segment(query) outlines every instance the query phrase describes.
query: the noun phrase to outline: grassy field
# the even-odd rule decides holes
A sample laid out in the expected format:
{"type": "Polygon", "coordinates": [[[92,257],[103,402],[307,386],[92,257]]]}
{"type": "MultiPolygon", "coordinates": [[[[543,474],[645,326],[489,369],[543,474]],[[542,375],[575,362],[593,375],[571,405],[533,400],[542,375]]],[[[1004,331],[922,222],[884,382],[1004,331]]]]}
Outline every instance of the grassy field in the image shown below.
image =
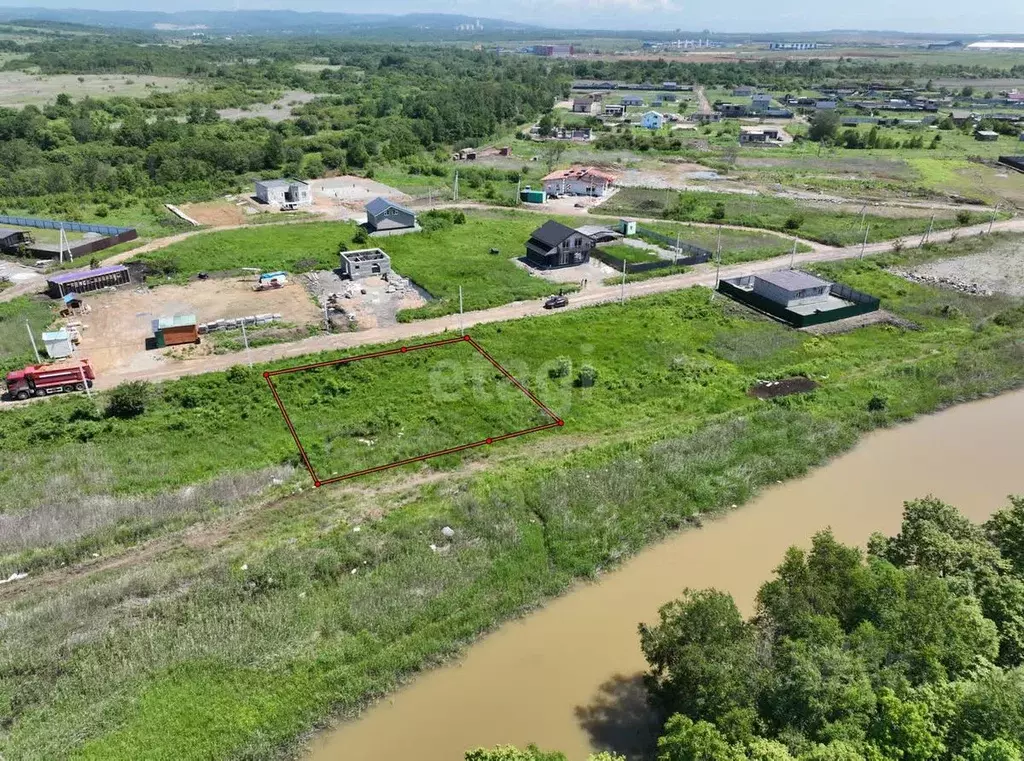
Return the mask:
{"type": "Polygon", "coordinates": [[[52,302],[32,297],[22,296],[5,302],[0,302],[0,375],[12,369],[17,369],[35,361],[30,340],[26,328],[27,321],[42,352],[40,333],[47,328],[54,319],[55,314],[52,302]]]}
{"type": "MultiPolygon", "coordinates": [[[[70,575],[55,588],[42,580],[5,605],[5,627],[0,633],[0,752],[8,758],[274,758],[311,724],[334,710],[349,713],[418,670],[454,653],[480,633],[679,528],[686,516],[744,503],[764,484],[794,477],[851,446],[862,433],[947,404],[1020,385],[1024,330],[991,321],[1010,302],[926,288],[891,276],[879,264],[971,251],[985,242],[965,241],[951,248],[831,265],[828,272],[857,288],[882,295],[884,306],[921,324],[917,332],[879,325],[842,335],[806,336],[760,318],[700,289],[479,328],[473,335],[554,405],[567,427],[461,456],[461,464],[436,462],[363,480],[358,487],[297,492],[297,481],[267,488],[272,471],[294,461],[291,443],[256,368],[184,379],[155,388],[145,412],[129,421],[104,417],[83,397],[12,409],[0,418],[5,444],[0,575],[30,567],[34,581],[44,568],[94,551],[106,557],[156,531],[210,519],[207,542],[196,530],[98,574],[70,575]],[[814,393],[762,403],[744,394],[751,382],[803,373],[822,383],[814,393]],[[599,371],[593,388],[551,381],[548,370],[561,355],[599,371]],[[78,487],[72,500],[61,499],[59,521],[45,521],[54,487],[36,488],[43,472],[78,487]],[[146,491],[200,481],[194,492],[145,498],[146,491]],[[113,493],[121,498],[86,504],[79,500],[113,493]],[[868,410],[873,396],[886,400],[885,410],[868,410]],[[450,542],[439,531],[446,525],[456,529],[450,542]]],[[[438,405],[427,403],[402,412],[428,424],[438,405]]],[[[338,402],[339,422],[358,420],[338,402]]]]}
{"type": "Polygon", "coordinates": [[[626,262],[635,263],[641,263],[662,261],[663,258],[648,250],[623,244],[602,245],[599,249],[626,262]]]}
{"type": "MultiPolygon", "coordinates": [[[[860,243],[865,238],[865,226],[869,226],[867,240],[871,242],[911,235],[923,235],[930,225],[927,217],[902,218],[868,213],[862,215],[817,207],[783,198],[726,193],[696,192],[638,188],[624,188],[601,207],[605,211],[628,215],[663,217],[683,221],[715,222],[783,231],[831,245],[848,246],[860,243]],[[716,206],[720,210],[718,218],[715,213],[716,206]]],[[[935,214],[934,229],[944,229],[962,224],[952,210],[935,214]]],[[[964,211],[964,223],[973,224],[987,220],[992,214],[964,211]]]]}

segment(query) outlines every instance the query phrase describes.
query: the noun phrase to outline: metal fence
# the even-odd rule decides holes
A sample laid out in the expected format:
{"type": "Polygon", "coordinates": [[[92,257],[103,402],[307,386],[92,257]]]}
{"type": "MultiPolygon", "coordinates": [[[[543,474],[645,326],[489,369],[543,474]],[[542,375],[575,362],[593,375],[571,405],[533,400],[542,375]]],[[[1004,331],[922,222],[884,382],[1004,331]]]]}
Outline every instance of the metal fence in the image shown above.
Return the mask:
{"type": "Polygon", "coordinates": [[[652,238],[671,248],[677,248],[681,251],[685,251],[696,257],[702,257],[691,263],[697,263],[709,261],[713,255],[711,251],[695,245],[681,241],[676,242],[678,239],[638,225],[637,228],[637,234],[645,238],[652,238]]]}
{"type": "Polygon", "coordinates": [[[755,276],[745,276],[720,281],[718,290],[736,300],[798,328],[830,322],[875,311],[880,308],[880,300],[874,296],[858,291],[840,283],[833,283],[830,289],[830,295],[851,302],[849,306],[806,314],[801,314],[743,287],[751,285],[755,276]]]}
{"type": "Polygon", "coordinates": [[[29,227],[33,228],[59,230],[62,226],[66,232],[90,232],[108,236],[117,236],[135,229],[129,228],[95,224],[15,216],[0,215],[0,225],[9,225],[17,227],[29,227]]]}

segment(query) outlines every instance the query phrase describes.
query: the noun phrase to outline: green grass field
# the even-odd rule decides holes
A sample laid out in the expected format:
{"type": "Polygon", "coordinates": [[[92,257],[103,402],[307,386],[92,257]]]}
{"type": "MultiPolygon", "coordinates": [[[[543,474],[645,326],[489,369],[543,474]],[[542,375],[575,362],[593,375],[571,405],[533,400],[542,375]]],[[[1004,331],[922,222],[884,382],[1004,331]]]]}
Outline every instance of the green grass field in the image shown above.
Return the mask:
{"type": "MultiPolygon", "coordinates": [[[[964,241],[954,247],[830,265],[828,273],[857,288],[881,295],[885,307],[922,325],[916,332],[878,325],[842,335],[809,336],[788,330],[699,289],[478,328],[473,336],[550,402],[567,427],[463,454],[460,463],[487,465],[483,471],[437,461],[361,480],[357,488],[295,492],[299,481],[272,487],[257,510],[236,478],[231,495],[197,503],[167,494],[159,504],[139,501],[146,492],[247,471],[267,483],[266,466],[294,462],[294,448],[256,368],[182,379],[156,387],[144,413],[128,421],[106,418],[77,396],[10,410],[0,418],[5,445],[0,574],[28,568],[34,578],[46,569],[94,552],[106,558],[158,531],[210,519],[215,545],[170,544],[100,574],[71,576],[57,595],[47,585],[25,588],[0,631],[0,752],[10,758],[277,758],[312,724],[333,712],[348,715],[425,666],[452,655],[481,632],[596,573],[679,527],[687,516],[744,503],[764,485],[799,475],[853,445],[862,433],[945,405],[1019,385],[1024,330],[991,321],[1012,302],[942,291],[902,281],[878,265],[979,250],[986,241],[964,241]],[[806,373],[822,385],[811,394],[764,403],[745,395],[751,382],[806,373]],[[598,371],[594,387],[539,383],[560,356],[598,371]],[[74,499],[60,502],[61,521],[43,523],[54,484],[40,484],[48,475],[76,484],[74,499]],[[117,514],[115,500],[91,507],[81,499],[110,493],[137,496],[117,514]],[[403,479],[439,471],[445,480],[418,484],[403,479]],[[16,545],[12,531],[20,527],[32,546],[16,545]],[[453,525],[456,536],[445,544],[440,527],[453,525]],[[886,400],[885,410],[868,410],[874,396],[886,400]]],[[[429,426],[438,406],[423,396],[406,418],[429,426]]]]}
{"type": "Polygon", "coordinates": [[[4,302],[0,302],[0,374],[4,374],[12,369],[17,369],[35,361],[29,336],[25,326],[28,321],[41,352],[42,347],[40,335],[54,320],[55,314],[52,302],[33,297],[23,296],[4,302]]]}
{"type": "MultiPolygon", "coordinates": [[[[820,208],[773,196],[702,192],[693,192],[640,188],[624,188],[602,206],[603,210],[627,215],[658,216],[683,221],[716,222],[783,231],[831,245],[846,246],[859,244],[867,234],[868,242],[886,240],[909,235],[923,235],[930,225],[927,217],[902,218],[868,213],[860,214],[820,208]],[[716,219],[715,208],[721,209],[721,216],[716,219]]],[[[944,229],[960,225],[955,212],[936,212],[933,229],[944,229]]],[[[966,224],[981,223],[992,215],[964,210],[966,224]]]]}
{"type": "Polygon", "coordinates": [[[600,250],[629,263],[642,263],[663,261],[662,257],[650,251],[640,248],[623,244],[601,245],[600,250]]]}

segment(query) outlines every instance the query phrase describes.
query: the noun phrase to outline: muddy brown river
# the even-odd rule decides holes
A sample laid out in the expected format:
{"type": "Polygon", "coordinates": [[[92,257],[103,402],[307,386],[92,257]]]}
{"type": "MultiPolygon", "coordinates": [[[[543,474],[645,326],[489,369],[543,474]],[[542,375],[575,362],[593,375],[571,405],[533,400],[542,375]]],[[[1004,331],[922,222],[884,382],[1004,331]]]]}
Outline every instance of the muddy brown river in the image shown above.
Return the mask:
{"type": "Polygon", "coordinates": [[[461,660],[418,677],[413,683],[351,721],[314,739],[308,761],[459,761],[467,748],[508,743],[563,750],[571,761],[582,761],[594,750],[611,749],[633,755],[644,748],[653,732],[638,680],[645,665],[638,645],[637,622],[656,620],[657,609],[687,587],[715,587],[730,592],[748,615],[756,592],[791,544],[807,546],[812,533],[830,526],[841,541],[863,545],[873,531],[897,532],[904,500],[932,494],[955,505],[976,521],[1005,504],[1007,494],[1024,492],[1024,391],[956,407],[904,426],[869,435],[851,452],[801,479],[773,487],[746,506],[700,529],[684,532],[646,550],[598,582],[580,586],[534,613],[505,625],[470,648],[461,660]]]}

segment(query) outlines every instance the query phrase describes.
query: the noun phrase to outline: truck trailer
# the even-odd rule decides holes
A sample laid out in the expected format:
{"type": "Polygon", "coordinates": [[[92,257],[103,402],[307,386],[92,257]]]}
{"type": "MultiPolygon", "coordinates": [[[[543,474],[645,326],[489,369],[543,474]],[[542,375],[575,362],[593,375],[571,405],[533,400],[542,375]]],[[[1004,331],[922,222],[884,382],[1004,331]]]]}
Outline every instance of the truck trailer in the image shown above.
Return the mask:
{"type": "Polygon", "coordinates": [[[87,386],[92,387],[95,376],[88,359],[61,365],[41,365],[27,366],[23,370],[9,372],[6,377],[7,393],[10,399],[23,400],[33,396],[40,397],[59,393],[85,390],[87,386]]]}

